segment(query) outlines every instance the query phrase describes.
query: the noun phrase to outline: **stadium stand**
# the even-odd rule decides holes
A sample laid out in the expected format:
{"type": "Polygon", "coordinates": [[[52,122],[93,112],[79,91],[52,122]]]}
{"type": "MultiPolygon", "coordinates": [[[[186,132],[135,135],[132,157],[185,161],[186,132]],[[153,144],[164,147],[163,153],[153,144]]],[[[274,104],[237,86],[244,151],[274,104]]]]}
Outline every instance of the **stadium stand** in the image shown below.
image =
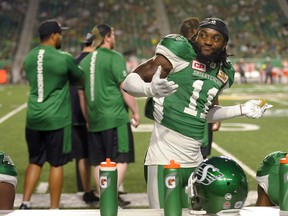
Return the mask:
{"type": "Polygon", "coordinates": [[[240,1],[232,0],[233,1],[223,0],[211,0],[207,5],[206,1],[193,1],[186,0],[182,1],[170,0],[164,0],[165,6],[169,16],[170,25],[173,32],[179,32],[179,26],[183,18],[190,16],[198,17],[200,20],[208,16],[213,16],[221,18],[228,24],[230,35],[229,49],[231,53],[239,58],[262,58],[268,56],[275,58],[279,58],[282,56],[288,56],[288,51],[287,46],[288,40],[287,27],[288,19],[279,5],[278,1],[258,0],[248,1],[244,0],[240,1]]]}
{"type": "Polygon", "coordinates": [[[3,71],[2,75],[6,77],[5,81],[3,77],[1,77],[2,82],[0,83],[5,83],[9,82],[10,78],[10,74],[9,74],[13,58],[16,52],[18,44],[17,44],[20,38],[20,34],[22,29],[23,21],[25,17],[28,6],[27,1],[15,0],[4,0],[0,2],[0,28],[2,33],[0,36],[0,48],[1,46],[0,55],[0,67],[3,71]]]}
{"type": "MultiPolygon", "coordinates": [[[[270,0],[254,0],[250,1],[246,0],[210,0],[194,1],[184,0],[180,1],[174,0],[159,0],[155,1],[151,0],[116,0],[102,1],[84,0],[71,1],[37,0],[38,8],[35,20],[34,31],[30,33],[34,35],[30,47],[34,47],[38,43],[37,32],[37,25],[42,21],[46,19],[54,18],[58,19],[61,23],[70,27],[69,31],[63,35],[63,50],[67,51],[76,56],[81,50],[81,43],[84,39],[86,34],[95,24],[106,23],[115,27],[117,41],[116,48],[121,52],[131,52],[139,58],[146,58],[152,56],[155,46],[161,37],[168,33],[178,33],[180,24],[183,19],[189,16],[195,16],[201,19],[210,16],[216,16],[221,18],[226,21],[229,27],[231,41],[230,39],[228,46],[229,53],[234,55],[236,59],[243,58],[249,61],[258,61],[258,64],[262,64],[262,59],[268,56],[277,61],[278,66],[281,66],[281,59],[287,58],[288,54],[288,16],[286,10],[288,4],[286,0],[268,1],[270,0]]],[[[5,29],[5,33],[1,37],[0,67],[2,68],[13,61],[20,39],[21,31],[25,31],[24,27],[24,19],[27,11],[35,1],[7,0],[3,0],[0,5],[3,12],[1,15],[0,29],[5,29]]]]}
{"type": "Polygon", "coordinates": [[[27,2],[19,0],[3,0],[0,4],[1,13],[0,14],[0,28],[4,34],[0,34],[0,44],[1,48],[0,55],[0,59],[11,59],[16,50],[17,46],[17,41],[19,41],[19,37],[22,29],[22,25],[27,9],[28,5],[27,2]]]}
{"type": "Polygon", "coordinates": [[[69,52],[73,54],[78,54],[81,50],[81,43],[84,39],[86,33],[92,29],[95,24],[106,23],[114,27],[117,38],[117,49],[123,52],[127,50],[135,50],[140,57],[146,53],[151,54],[152,41],[158,41],[160,37],[158,33],[158,29],[153,28],[152,24],[155,20],[155,15],[150,11],[154,11],[152,0],[144,1],[98,1],[96,4],[94,0],[80,1],[57,1],[50,0],[46,1],[40,1],[39,7],[39,11],[37,19],[40,21],[51,18],[57,18],[61,23],[70,27],[69,32],[65,35],[63,47],[69,52]]]}

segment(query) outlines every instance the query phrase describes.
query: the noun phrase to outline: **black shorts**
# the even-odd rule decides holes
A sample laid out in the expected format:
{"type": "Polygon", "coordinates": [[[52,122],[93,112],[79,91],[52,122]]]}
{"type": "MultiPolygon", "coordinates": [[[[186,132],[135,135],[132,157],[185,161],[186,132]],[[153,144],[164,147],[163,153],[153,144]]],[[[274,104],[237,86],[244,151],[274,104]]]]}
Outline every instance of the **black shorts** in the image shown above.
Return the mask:
{"type": "Polygon", "coordinates": [[[87,129],[85,125],[78,125],[72,127],[72,158],[74,158],[78,160],[85,158],[88,158],[88,133],[87,129]]]}
{"type": "Polygon", "coordinates": [[[71,157],[71,153],[63,153],[63,145],[64,129],[60,129],[51,131],[38,131],[30,129],[26,127],[26,139],[28,147],[29,155],[29,162],[41,166],[47,161],[51,166],[61,166],[69,162],[71,157]]]}
{"type": "Polygon", "coordinates": [[[121,163],[131,163],[135,161],[134,152],[134,145],[133,136],[131,128],[130,123],[118,127],[99,132],[89,132],[88,134],[89,156],[91,164],[95,166],[106,160],[106,158],[110,158],[112,162],[121,163]]]}

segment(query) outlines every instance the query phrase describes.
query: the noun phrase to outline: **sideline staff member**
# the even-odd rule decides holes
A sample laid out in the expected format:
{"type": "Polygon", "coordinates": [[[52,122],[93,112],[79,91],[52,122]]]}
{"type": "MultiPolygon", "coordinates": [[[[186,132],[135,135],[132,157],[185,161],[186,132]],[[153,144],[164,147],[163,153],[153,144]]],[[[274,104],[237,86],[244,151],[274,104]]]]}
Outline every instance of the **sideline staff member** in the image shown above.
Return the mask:
{"type": "Polygon", "coordinates": [[[71,123],[72,125],[71,104],[69,90],[70,83],[77,83],[82,77],[83,73],[80,67],[76,63],[75,59],[68,53],[60,51],[62,40],[62,29],[58,22],[54,20],[49,20],[42,23],[38,30],[40,38],[41,44],[29,52],[24,61],[24,67],[30,87],[30,93],[28,101],[26,124],[26,140],[28,145],[29,157],[29,164],[26,170],[24,184],[23,200],[20,209],[30,209],[30,200],[33,192],[41,173],[42,167],[46,161],[50,164],[49,182],[50,196],[50,209],[59,209],[60,198],[63,181],[63,165],[67,163],[70,159],[71,145],[71,123]]]}

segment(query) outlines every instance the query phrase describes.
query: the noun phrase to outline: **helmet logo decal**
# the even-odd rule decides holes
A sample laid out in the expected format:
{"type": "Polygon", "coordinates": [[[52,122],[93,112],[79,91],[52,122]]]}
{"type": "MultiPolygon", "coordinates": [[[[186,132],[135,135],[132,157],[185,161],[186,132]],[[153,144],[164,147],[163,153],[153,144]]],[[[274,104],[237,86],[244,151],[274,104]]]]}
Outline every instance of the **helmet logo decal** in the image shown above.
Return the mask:
{"type": "Polygon", "coordinates": [[[170,189],[172,189],[176,187],[176,177],[174,176],[168,176],[167,178],[166,176],[165,183],[166,187],[170,189]]]}
{"type": "Polygon", "coordinates": [[[223,206],[223,209],[230,209],[231,207],[231,203],[228,201],[226,201],[223,206]]]}
{"type": "Polygon", "coordinates": [[[241,201],[237,201],[235,204],[234,208],[237,209],[242,208],[243,204],[243,202],[241,201]]]}
{"type": "Polygon", "coordinates": [[[230,193],[226,193],[228,194],[225,194],[224,198],[226,199],[224,200],[231,200],[232,199],[232,195],[230,193]]]}
{"type": "Polygon", "coordinates": [[[196,175],[200,175],[201,177],[201,178],[197,180],[197,182],[205,185],[209,185],[216,180],[224,176],[223,173],[220,172],[219,169],[210,164],[203,163],[203,165],[197,170],[196,175]]]}

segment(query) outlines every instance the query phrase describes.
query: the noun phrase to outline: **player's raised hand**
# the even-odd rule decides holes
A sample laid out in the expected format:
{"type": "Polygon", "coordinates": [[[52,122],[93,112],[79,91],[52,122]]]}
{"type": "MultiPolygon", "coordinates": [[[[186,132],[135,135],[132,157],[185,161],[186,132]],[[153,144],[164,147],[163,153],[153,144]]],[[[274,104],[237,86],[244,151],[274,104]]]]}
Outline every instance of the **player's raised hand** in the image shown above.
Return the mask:
{"type": "Polygon", "coordinates": [[[161,72],[161,66],[159,66],[157,70],[152,79],[151,86],[152,95],[155,97],[164,97],[172,94],[177,91],[178,86],[179,85],[174,83],[176,82],[170,81],[169,81],[165,78],[160,78],[161,72]]]}
{"type": "Polygon", "coordinates": [[[262,117],[267,109],[269,109],[273,107],[273,105],[268,104],[265,99],[261,100],[260,99],[258,100],[251,100],[247,101],[244,105],[241,105],[242,111],[242,115],[243,115],[249,118],[258,119],[262,117]]]}

